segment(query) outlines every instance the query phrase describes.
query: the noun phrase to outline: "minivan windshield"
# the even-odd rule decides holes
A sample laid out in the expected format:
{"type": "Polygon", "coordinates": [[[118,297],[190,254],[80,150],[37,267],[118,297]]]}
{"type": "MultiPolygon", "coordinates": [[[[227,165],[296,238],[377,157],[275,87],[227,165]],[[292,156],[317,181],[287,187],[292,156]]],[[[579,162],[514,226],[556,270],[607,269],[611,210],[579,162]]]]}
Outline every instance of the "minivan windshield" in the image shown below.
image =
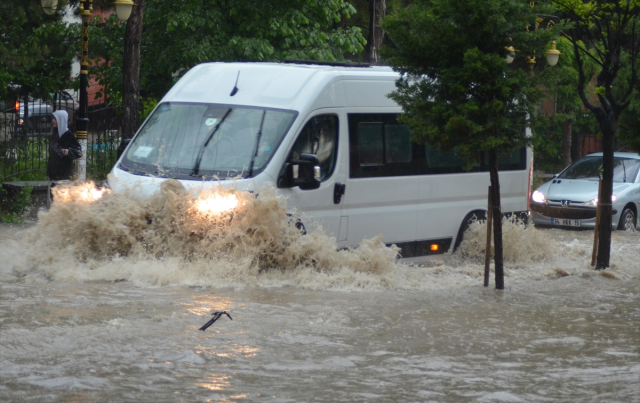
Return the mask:
{"type": "MultiPolygon", "coordinates": [[[[598,180],[601,173],[602,161],[602,157],[586,157],[577,161],[558,176],[558,179],[587,179],[598,180]]],[[[640,167],[640,160],[628,158],[624,158],[614,157],[614,167],[613,182],[634,182],[640,167]]]]}
{"type": "Polygon", "coordinates": [[[208,177],[248,177],[259,173],[266,165],[279,145],[297,115],[297,112],[270,109],[212,104],[190,103],[171,103],[167,102],[158,106],[130,145],[120,165],[125,170],[138,174],[185,179],[208,177]]]}

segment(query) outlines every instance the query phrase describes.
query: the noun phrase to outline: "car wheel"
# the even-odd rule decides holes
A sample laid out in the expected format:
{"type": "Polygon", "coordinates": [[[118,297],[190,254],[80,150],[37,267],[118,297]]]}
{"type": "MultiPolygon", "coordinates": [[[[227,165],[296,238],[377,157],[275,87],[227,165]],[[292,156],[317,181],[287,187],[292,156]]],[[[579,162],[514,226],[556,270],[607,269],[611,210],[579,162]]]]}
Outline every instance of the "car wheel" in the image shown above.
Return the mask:
{"type": "Polygon", "coordinates": [[[622,213],[618,227],[619,230],[630,231],[635,231],[636,223],[636,218],[634,212],[630,208],[626,208],[622,213]]]}

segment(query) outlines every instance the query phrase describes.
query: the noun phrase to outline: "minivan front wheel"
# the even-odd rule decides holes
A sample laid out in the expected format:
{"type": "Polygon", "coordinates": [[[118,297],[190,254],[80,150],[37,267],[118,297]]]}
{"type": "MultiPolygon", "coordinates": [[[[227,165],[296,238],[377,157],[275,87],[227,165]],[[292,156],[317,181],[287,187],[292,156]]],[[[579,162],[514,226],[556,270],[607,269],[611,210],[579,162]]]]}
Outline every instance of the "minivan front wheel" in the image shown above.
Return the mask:
{"type": "Polygon", "coordinates": [[[635,231],[636,223],[636,219],[635,214],[633,210],[629,208],[625,208],[622,213],[618,227],[618,230],[631,231],[635,231]]]}

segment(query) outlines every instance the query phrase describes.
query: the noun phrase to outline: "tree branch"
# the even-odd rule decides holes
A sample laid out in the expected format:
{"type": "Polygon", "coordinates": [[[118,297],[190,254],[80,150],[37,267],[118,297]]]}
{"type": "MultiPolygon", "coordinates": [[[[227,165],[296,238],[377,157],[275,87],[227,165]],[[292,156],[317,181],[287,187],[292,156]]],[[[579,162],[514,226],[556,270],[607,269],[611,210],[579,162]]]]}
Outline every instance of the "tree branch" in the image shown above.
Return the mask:
{"type": "Polygon", "coordinates": [[[575,48],[577,46],[582,52],[598,65],[603,66],[603,63],[592,55],[584,48],[583,48],[578,45],[577,40],[574,40],[573,36],[562,33],[561,35],[569,40],[575,48]]]}
{"type": "Polygon", "coordinates": [[[589,101],[586,96],[584,88],[587,80],[584,71],[584,67],[582,59],[580,55],[581,48],[578,46],[577,41],[573,36],[575,34],[575,30],[571,30],[573,31],[570,41],[572,42],[574,50],[574,55],[578,69],[579,78],[578,81],[578,94],[584,105],[588,109],[595,114],[601,113],[601,110],[590,102],[589,101]]]}

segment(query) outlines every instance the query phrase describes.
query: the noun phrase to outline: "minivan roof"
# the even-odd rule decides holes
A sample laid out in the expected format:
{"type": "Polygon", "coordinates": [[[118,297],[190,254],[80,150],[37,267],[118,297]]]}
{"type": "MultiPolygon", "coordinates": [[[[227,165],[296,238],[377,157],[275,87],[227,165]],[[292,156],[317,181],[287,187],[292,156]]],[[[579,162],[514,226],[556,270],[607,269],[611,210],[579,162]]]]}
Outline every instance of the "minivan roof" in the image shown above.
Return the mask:
{"type": "Polygon", "coordinates": [[[309,108],[311,103],[317,107],[346,106],[355,95],[346,93],[350,90],[338,82],[367,81],[374,85],[378,83],[384,85],[379,106],[398,106],[385,96],[394,89],[395,81],[400,76],[388,67],[352,67],[325,65],[283,63],[232,63],[216,62],[197,65],[184,75],[162,99],[166,102],[197,102],[236,105],[247,105],[300,111],[309,108]],[[234,85],[238,90],[232,96],[234,85]]]}

